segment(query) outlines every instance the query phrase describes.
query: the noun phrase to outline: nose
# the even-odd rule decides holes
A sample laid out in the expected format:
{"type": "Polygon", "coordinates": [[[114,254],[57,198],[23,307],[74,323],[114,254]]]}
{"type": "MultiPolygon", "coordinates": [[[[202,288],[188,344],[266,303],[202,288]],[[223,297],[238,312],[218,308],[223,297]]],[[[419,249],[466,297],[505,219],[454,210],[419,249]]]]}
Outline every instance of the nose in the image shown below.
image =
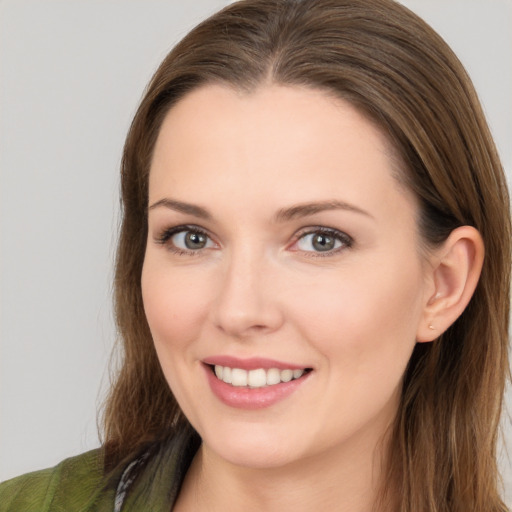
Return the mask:
{"type": "Polygon", "coordinates": [[[238,338],[247,338],[251,336],[268,334],[279,329],[283,322],[283,315],[277,299],[278,291],[278,285],[271,267],[273,266],[261,255],[250,254],[250,249],[238,254],[233,254],[226,264],[224,271],[219,277],[219,288],[211,312],[213,321],[218,329],[230,336],[238,338]]]}

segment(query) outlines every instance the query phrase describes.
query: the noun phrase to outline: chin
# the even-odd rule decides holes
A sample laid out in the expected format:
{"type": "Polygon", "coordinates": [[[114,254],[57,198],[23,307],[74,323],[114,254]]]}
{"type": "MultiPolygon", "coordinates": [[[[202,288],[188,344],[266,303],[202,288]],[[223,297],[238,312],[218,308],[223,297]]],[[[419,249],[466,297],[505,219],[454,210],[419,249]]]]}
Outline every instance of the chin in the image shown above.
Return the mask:
{"type": "Polygon", "coordinates": [[[260,428],[249,429],[244,432],[228,432],[221,436],[215,435],[202,437],[205,448],[229,463],[237,466],[256,469],[267,469],[285,466],[300,458],[298,442],[288,436],[284,437],[260,428]]]}
{"type": "Polygon", "coordinates": [[[230,446],[223,450],[222,447],[216,452],[222,459],[235,466],[253,469],[272,469],[286,466],[295,461],[292,453],[288,450],[287,453],[275,447],[271,447],[267,445],[264,449],[260,446],[246,447],[248,446],[236,447],[230,446]]]}

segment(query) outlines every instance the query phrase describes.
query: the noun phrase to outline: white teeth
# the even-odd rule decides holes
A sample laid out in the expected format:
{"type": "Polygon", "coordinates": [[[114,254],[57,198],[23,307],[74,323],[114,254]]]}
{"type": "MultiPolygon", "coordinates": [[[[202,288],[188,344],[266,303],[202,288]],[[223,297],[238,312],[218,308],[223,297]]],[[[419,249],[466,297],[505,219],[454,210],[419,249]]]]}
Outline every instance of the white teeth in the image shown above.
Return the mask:
{"type": "Polygon", "coordinates": [[[277,368],[272,368],[267,371],[266,380],[266,384],[269,385],[274,385],[279,383],[280,381],[280,372],[277,368]]]}
{"type": "Polygon", "coordinates": [[[303,375],[304,371],[305,370],[299,369],[295,369],[297,370],[293,370],[293,378],[295,379],[299,378],[303,375]]]}
{"type": "Polygon", "coordinates": [[[288,382],[292,380],[293,376],[293,370],[287,369],[286,370],[282,370],[280,374],[281,381],[286,382],[288,382]]]}
{"type": "Polygon", "coordinates": [[[248,372],[248,385],[251,387],[261,387],[266,385],[266,373],[264,369],[255,369],[257,370],[252,370],[248,372]]]}
{"type": "Polygon", "coordinates": [[[274,385],[284,382],[289,382],[294,379],[298,379],[305,373],[305,369],[287,369],[281,370],[274,368],[266,370],[262,368],[248,371],[243,369],[226,367],[215,365],[214,368],[215,375],[221,380],[236,387],[244,387],[257,388],[274,385]]]}
{"type": "Polygon", "coordinates": [[[231,382],[233,386],[239,387],[243,387],[247,386],[248,374],[246,370],[235,368],[234,367],[231,371],[231,382]]]}
{"type": "Polygon", "coordinates": [[[232,382],[232,375],[231,377],[232,372],[230,367],[223,367],[222,374],[222,379],[225,383],[229,383],[228,384],[232,382]]]}

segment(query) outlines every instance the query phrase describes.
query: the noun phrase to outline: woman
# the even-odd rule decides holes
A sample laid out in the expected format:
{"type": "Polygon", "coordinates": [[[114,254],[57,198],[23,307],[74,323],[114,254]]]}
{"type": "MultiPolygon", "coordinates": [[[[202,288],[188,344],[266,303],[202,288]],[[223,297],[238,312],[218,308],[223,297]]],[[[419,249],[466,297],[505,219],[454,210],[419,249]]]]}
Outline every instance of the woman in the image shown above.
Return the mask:
{"type": "Polygon", "coordinates": [[[230,6],[194,29],[166,58],[151,81],[127,136],[122,167],[123,222],[119,244],[115,285],[117,318],[126,357],[104,412],[104,448],[63,462],[57,468],[15,479],[0,486],[1,510],[262,510],[506,511],[498,492],[495,447],[506,372],[510,277],[510,215],[503,171],[473,87],[457,59],[439,36],[408,10],[389,0],[246,0],[230,6]]]}

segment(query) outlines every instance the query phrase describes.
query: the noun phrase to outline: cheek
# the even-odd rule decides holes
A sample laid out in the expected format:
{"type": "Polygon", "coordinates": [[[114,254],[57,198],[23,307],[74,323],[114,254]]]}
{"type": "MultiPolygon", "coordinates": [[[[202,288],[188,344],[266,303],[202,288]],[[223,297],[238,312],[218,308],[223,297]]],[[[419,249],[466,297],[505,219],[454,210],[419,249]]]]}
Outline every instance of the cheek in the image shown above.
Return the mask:
{"type": "Polygon", "coordinates": [[[422,274],[420,266],[399,261],[394,265],[388,264],[383,267],[376,262],[372,265],[366,265],[357,272],[342,271],[325,279],[318,279],[307,294],[295,294],[294,299],[296,306],[296,318],[302,318],[301,325],[303,336],[312,341],[331,365],[344,366],[346,371],[352,373],[371,369],[378,373],[388,371],[392,374],[402,374],[415,344],[416,333],[422,310],[422,274]],[[381,272],[381,268],[386,268],[386,273],[381,272]]]}
{"type": "Polygon", "coordinates": [[[191,273],[179,269],[175,271],[148,260],[144,264],[142,275],[142,292],[145,312],[153,338],[158,351],[161,345],[172,347],[185,347],[190,340],[197,338],[200,329],[207,314],[209,300],[208,281],[197,275],[193,278],[189,275],[191,273]]]}

